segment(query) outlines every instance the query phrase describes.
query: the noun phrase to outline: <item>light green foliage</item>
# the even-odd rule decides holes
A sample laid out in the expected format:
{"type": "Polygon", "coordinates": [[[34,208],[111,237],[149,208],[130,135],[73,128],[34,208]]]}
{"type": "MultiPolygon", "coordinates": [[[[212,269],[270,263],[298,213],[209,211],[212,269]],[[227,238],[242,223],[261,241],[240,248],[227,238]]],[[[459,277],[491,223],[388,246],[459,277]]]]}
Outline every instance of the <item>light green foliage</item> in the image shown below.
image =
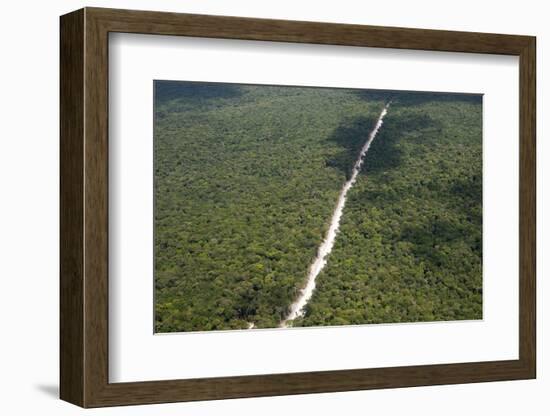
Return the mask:
{"type": "Polygon", "coordinates": [[[393,94],[393,102],[381,130],[367,154],[362,174],[350,192],[335,245],[326,267],[317,279],[317,288],[308,306],[305,318],[296,321],[293,326],[307,326],[478,319],[482,318],[482,138],[481,97],[474,96],[417,94],[393,94]]]}
{"type": "Polygon", "coordinates": [[[394,100],[383,126],[367,154],[364,170],[349,193],[336,242],[326,267],[317,279],[317,289],[307,307],[307,316],[294,322],[294,326],[333,325],[467,319],[481,319],[482,301],[481,252],[481,186],[482,180],[481,97],[446,94],[400,93],[311,88],[255,86],[157,81],[155,85],[155,298],[157,332],[194,331],[246,328],[253,321],[258,328],[278,326],[305,281],[308,269],[325,234],[341,187],[386,100],[394,100]]]}
{"type": "Polygon", "coordinates": [[[258,327],[275,327],[284,316],[306,278],[309,266],[325,233],[340,189],[357,153],[383,105],[382,98],[367,100],[350,90],[156,82],[155,117],[155,277],[156,332],[212,330],[246,328],[251,321],[258,327]]]}

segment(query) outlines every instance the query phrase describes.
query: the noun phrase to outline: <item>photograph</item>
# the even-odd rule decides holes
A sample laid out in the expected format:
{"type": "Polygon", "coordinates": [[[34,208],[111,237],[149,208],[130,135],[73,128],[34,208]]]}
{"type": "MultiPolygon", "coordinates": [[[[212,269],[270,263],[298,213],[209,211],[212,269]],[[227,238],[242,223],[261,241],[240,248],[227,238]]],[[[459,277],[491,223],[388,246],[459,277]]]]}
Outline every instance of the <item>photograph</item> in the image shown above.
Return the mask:
{"type": "Polygon", "coordinates": [[[19,76],[7,83],[9,108],[21,108],[22,120],[13,119],[14,134],[7,134],[6,178],[17,191],[6,217],[11,247],[23,248],[4,280],[22,285],[7,290],[6,316],[13,316],[15,347],[38,344],[34,363],[11,359],[7,377],[30,382],[10,395],[14,406],[33,402],[58,414],[90,408],[143,413],[144,407],[198,411],[220,405],[219,414],[244,416],[242,403],[251,403],[248,414],[272,414],[337,412],[341,409],[368,409],[429,416],[448,412],[450,402],[461,416],[475,407],[489,413],[536,413],[549,383],[540,381],[541,275],[544,199],[540,195],[545,152],[537,144],[537,104],[541,97],[541,46],[550,28],[539,9],[524,6],[506,11],[495,24],[494,7],[462,7],[450,16],[427,4],[373,11],[339,4],[332,11],[293,4],[287,11],[244,7],[213,8],[144,4],[135,9],[117,9],[105,4],[77,8],[64,0],[65,8],[23,14],[41,33],[11,30],[23,39],[13,43],[19,76]],[[36,71],[36,61],[45,56],[59,56],[50,66],[36,71]],[[23,308],[20,295],[36,285],[36,293],[23,308]],[[10,145],[21,146],[22,162],[13,156],[10,145]],[[32,102],[21,87],[32,81],[32,102]],[[38,250],[29,250],[29,237],[36,237],[38,250]],[[28,101],[37,104],[31,124],[28,101]],[[44,280],[49,263],[54,281],[44,280]]]}
{"type": "Polygon", "coordinates": [[[482,237],[482,117],[483,95],[448,92],[408,91],[154,80],[154,279],[155,333],[262,329],[476,320],[483,320],[482,237]]]}

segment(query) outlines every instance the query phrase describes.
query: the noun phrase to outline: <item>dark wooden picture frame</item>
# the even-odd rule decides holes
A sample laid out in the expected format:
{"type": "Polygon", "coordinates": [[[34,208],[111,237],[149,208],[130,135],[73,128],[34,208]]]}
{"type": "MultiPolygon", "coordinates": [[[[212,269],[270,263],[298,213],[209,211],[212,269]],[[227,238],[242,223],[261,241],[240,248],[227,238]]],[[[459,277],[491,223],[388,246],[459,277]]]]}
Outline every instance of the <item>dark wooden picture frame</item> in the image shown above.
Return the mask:
{"type": "Polygon", "coordinates": [[[83,407],[91,407],[344,391],[384,388],[526,379],[536,378],[536,296],[535,255],[536,193],[535,161],[536,93],[535,84],[536,42],[535,37],[291,21],[91,8],[84,8],[61,17],[61,49],[60,53],[61,79],[60,106],[61,113],[60,246],[60,395],[62,399],[83,407]],[[108,34],[116,32],[356,46],[511,55],[519,56],[520,68],[519,120],[520,175],[519,330],[519,359],[515,360],[281,374],[123,383],[110,383],[108,376],[108,140],[108,34]]]}

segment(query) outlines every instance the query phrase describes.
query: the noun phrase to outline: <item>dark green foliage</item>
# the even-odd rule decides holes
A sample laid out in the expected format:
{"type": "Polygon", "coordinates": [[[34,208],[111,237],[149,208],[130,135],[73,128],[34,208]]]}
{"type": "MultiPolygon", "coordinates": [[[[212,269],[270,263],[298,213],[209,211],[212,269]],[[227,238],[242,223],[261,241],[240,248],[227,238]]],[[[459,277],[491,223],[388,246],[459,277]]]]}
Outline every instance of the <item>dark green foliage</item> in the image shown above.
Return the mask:
{"type": "Polygon", "coordinates": [[[348,120],[340,125],[330,136],[328,140],[337,144],[342,149],[333,157],[327,159],[327,166],[336,167],[346,174],[346,179],[350,178],[353,170],[353,166],[363,146],[368,135],[377,121],[379,114],[376,114],[371,117],[359,116],[351,120],[348,120]]]}
{"type": "Polygon", "coordinates": [[[481,100],[479,96],[446,94],[283,87],[155,81],[155,307],[157,332],[194,331],[245,328],[252,322],[259,328],[276,327],[286,314],[306,278],[309,267],[326,232],[340,190],[385,101],[393,100],[384,124],[368,152],[362,173],[349,193],[336,242],[326,267],[317,279],[317,289],[307,308],[306,317],[295,321],[294,326],[333,325],[467,319],[481,319],[482,301],[481,255],[481,189],[482,183],[481,100]]]}
{"type": "Polygon", "coordinates": [[[403,94],[392,93],[392,104],[383,126],[366,156],[363,172],[350,192],[335,245],[326,267],[317,278],[317,288],[307,307],[306,317],[294,322],[294,326],[304,326],[475,319],[482,319],[482,183],[481,96],[409,93],[403,94]]]}
{"type": "Polygon", "coordinates": [[[309,266],[324,235],[345,174],[383,105],[381,100],[366,102],[348,90],[283,87],[238,86],[222,84],[167,83],[156,81],[155,164],[155,259],[156,331],[161,332],[246,328],[251,321],[258,327],[275,327],[285,315],[306,277],[309,266]],[[354,132],[338,140],[338,131],[354,132]]]}

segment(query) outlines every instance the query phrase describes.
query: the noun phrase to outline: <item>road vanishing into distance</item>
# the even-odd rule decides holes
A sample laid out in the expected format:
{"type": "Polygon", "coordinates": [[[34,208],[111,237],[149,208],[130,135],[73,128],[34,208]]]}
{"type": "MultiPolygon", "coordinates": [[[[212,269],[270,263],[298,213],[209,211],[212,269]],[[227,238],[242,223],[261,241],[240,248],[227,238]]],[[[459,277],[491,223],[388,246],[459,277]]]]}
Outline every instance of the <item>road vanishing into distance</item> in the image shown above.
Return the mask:
{"type": "Polygon", "coordinates": [[[311,298],[316,286],[316,279],[319,274],[327,263],[327,257],[333,248],[340,225],[340,221],[342,216],[346,201],[347,194],[354,185],[361,170],[366,155],[372,143],[383,124],[383,120],[389,109],[390,103],[388,103],[382,110],[375,125],[364,144],[353,168],[352,174],[349,180],[344,183],[339,195],[336,206],[333,212],[329,228],[324,240],[319,247],[315,258],[310,267],[305,287],[301,289],[298,297],[290,307],[290,311],[286,318],[280,323],[279,327],[284,328],[291,326],[293,320],[305,314],[305,307],[311,298]]]}

